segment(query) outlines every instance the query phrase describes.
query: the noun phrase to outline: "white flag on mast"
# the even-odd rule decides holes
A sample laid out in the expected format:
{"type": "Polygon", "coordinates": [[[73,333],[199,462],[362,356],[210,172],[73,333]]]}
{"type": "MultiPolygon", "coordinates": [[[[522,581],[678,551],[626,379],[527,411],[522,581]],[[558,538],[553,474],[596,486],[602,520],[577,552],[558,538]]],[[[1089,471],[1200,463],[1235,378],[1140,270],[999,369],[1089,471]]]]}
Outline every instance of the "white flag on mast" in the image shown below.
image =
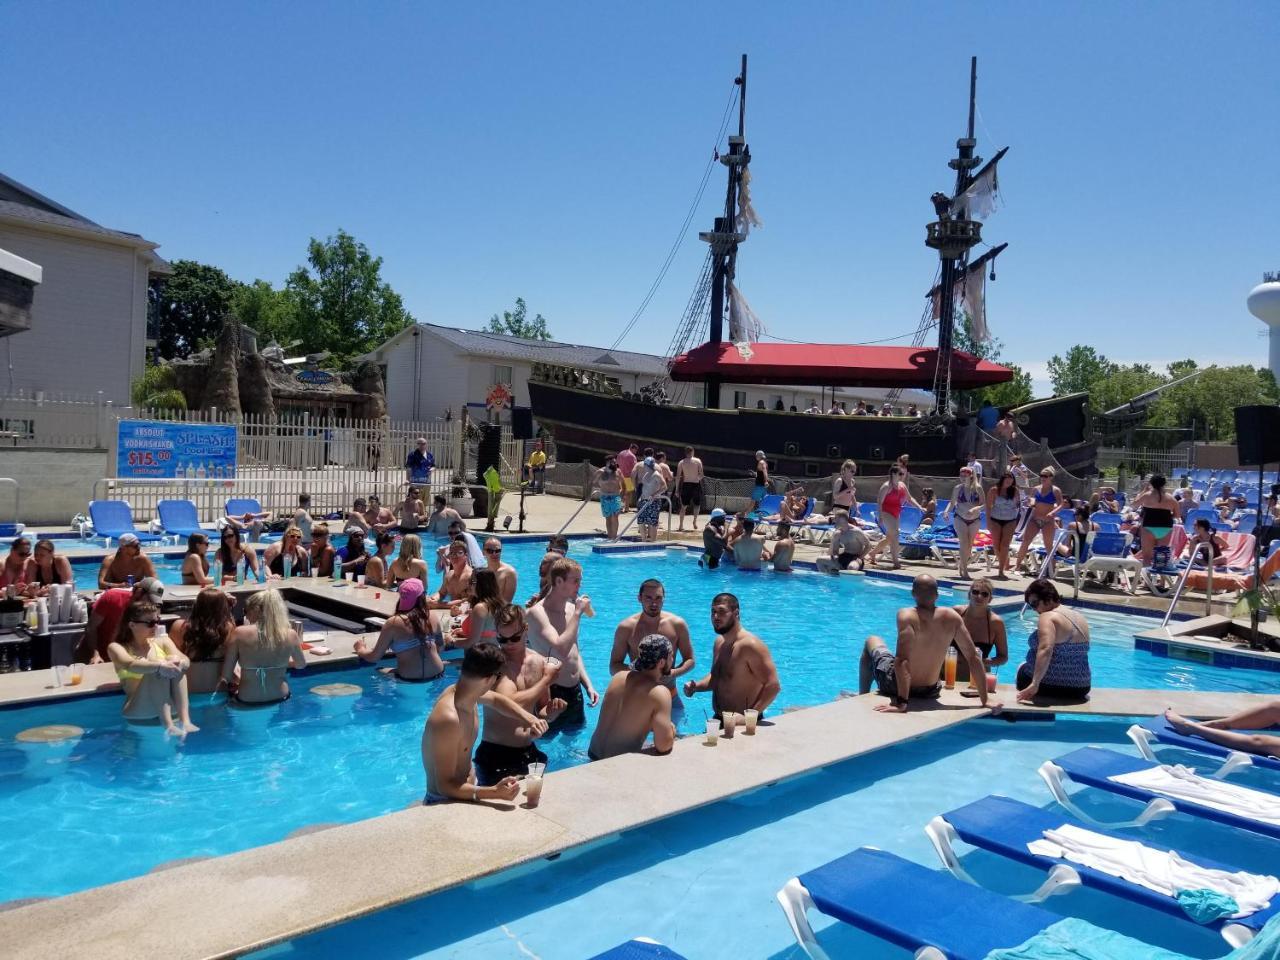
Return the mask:
{"type": "Polygon", "coordinates": [[[997,163],[993,162],[963,193],[958,195],[951,201],[950,212],[953,219],[969,219],[986,220],[995,210],[999,187],[997,172],[997,163]]]}
{"type": "Polygon", "coordinates": [[[765,331],[764,325],[752,309],[734,283],[729,282],[729,339],[736,347],[744,360],[750,360],[752,353],[749,345],[760,340],[765,331]]]}
{"type": "Polygon", "coordinates": [[[985,291],[986,273],[984,269],[970,269],[957,288],[956,297],[968,319],[969,331],[974,341],[981,343],[991,342],[992,337],[986,322],[985,309],[985,291]]]}
{"type": "Polygon", "coordinates": [[[762,223],[753,205],[750,190],[751,176],[749,168],[743,170],[739,182],[738,214],[736,220],[736,229],[746,236],[752,227],[761,227],[762,223]]]}

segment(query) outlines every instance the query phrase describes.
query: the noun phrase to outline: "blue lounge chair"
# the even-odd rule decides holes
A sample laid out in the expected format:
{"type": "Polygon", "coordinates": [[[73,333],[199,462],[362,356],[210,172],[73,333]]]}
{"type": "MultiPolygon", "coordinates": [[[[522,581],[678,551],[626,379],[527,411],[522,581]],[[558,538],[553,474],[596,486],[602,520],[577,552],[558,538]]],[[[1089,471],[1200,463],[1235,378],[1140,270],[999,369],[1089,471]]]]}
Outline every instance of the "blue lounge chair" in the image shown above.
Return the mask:
{"type": "MultiPolygon", "coordinates": [[[[944,865],[959,879],[973,882],[960,865],[953,846],[955,839],[1026,865],[1047,870],[1066,867],[1075,875],[1076,882],[1192,922],[1176,899],[1103,871],[1066,860],[1031,853],[1027,844],[1043,837],[1045,831],[1068,825],[1105,833],[1052,811],[1047,811],[1003,796],[990,796],[933,819],[926,831],[944,865]]],[[[1280,909],[1280,899],[1263,910],[1235,920],[1222,919],[1212,924],[1232,946],[1239,946],[1251,939],[1280,909]]],[[[1237,872],[1239,868],[1199,857],[1188,859],[1207,869],[1237,872]]],[[[1170,848],[1143,840],[1144,846],[1166,852],[1170,848]]],[[[1064,892],[1077,884],[1059,884],[1052,892],[1064,892]]]]}
{"type": "Polygon", "coordinates": [[[1100,789],[1146,803],[1144,811],[1130,825],[1141,825],[1175,811],[1213,821],[1280,840],[1280,826],[1257,819],[1243,817],[1188,800],[1162,796],[1152,791],[1113,781],[1111,777],[1154,768],[1160,764],[1095,747],[1085,747],[1043,764],[1038,771],[1058,802],[1075,815],[1091,823],[1098,822],[1077,807],[1066,792],[1062,779],[1063,775],[1078,783],[1100,789]]]}
{"type": "Polygon", "coordinates": [[[603,953],[594,956],[589,960],[686,960],[681,955],[667,947],[647,938],[637,938],[619,945],[603,953]]]}
{"type": "Polygon", "coordinates": [[[161,536],[137,530],[134,525],[131,509],[127,502],[118,500],[96,500],[89,503],[90,518],[97,536],[112,540],[118,540],[120,536],[126,533],[134,534],[142,542],[156,542],[165,539],[161,536]]]}
{"type": "Polygon", "coordinates": [[[226,515],[232,517],[240,517],[247,513],[255,514],[263,511],[260,501],[254,498],[228,498],[225,503],[226,515]]]}
{"type": "Polygon", "coordinates": [[[789,881],[776,895],[799,945],[811,960],[828,960],[828,955],[820,946],[806,915],[810,907],[906,950],[915,951],[917,960],[981,960],[994,950],[1019,946],[1061,918],[1035,905],[1021,903],[880,850],[863,847],[789,881]]]}
{"type": "Polygon", "coordinates": [[[1225,759],[1223,765],[1210,776],[1220,779],[1238,768],[1253,766],[1280,772],[1280,758],[1232,749],[1196,736],[1183,735],[1172,728],[1161,714],[1129,728],[1128,735],[1144,758],[1153,762],[1159,762],[1153,752],[1153,742],[1225,759]]]}
{"type": "Polygon", "coordinates": [[[860,502],[858,505],[858,517],[870,524],[874,524],[878,523],[877,510],[876,503],[860,502]]]}
{"type": "Polygon", "coordinates": [[[165,533],[177,537],[188,537],[195,533],[210,533],[200,523],[195,504],[189,500],[164,500],[157,503],[157,510],[161,526],[165,533]]]}

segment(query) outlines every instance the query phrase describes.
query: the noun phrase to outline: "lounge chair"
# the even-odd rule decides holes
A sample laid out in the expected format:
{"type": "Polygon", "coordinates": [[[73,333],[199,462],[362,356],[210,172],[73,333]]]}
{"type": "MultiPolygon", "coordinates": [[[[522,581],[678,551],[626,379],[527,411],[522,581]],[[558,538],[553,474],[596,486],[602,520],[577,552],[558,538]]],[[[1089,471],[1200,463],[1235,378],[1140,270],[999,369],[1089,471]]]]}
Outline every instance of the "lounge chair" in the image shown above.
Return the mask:
{"type": "Polygon", "coordinates": [[[1201,737],[1180,734],[1170,726],[1162,714],[1140,723],[1132,725],[1127,732],[1140,753],[1148,761],[1159,762],[1154,753],[1154,742],[1224,759],[1222,766],[1210,776],[1218,780],[1241,768],[1253,766],[1280,772],[1280,758],[1238,750],[1214,743],[1201,737]]]}
{"type": "MultiPolygon", "coordinates": [[[[1163,765],[1096,747],[1085,747],[1041,765],[1038,772],[1058,802],[1079,818],[1096,825],[1096,820],[1078,808],[1066,792],[1062,779],[1063,775],[1078,783],[1098,788],[1145,803],[1144,811],[1127,825],[1141,825],[1176,811],[1280,840],[1280,824],[1256,817],[1241,816],[1206,804],[1178,797],[1164,796],[1152,790],[1115,781],[1111,778],[1146,770],[1156,769],[1163,765]]],[[[1262,791],[1250,790],[1246,795],[1256,795],[1261,800],[1280,799],[1262,791]]],[[[1234,790],[1246,790],[1237,786],[1234,790]]]]}
{"type": "Polygon", "coordinates": [[[686,960],[682,956],[669,948],[650,939],[641,937],[631,940],[612,948],[605,952],[594,956],[589,960],[686,960]]]}
{"type": "Polygon", "coordinates": [[[189,500],[164,500],[157,503],[157,510],[161,527],[166,534],[183,539],[195,533],[211,533],[200,522],[195,504],[189,500]]]}
{"type": "MultiPolygon", "coordinates": [[[[1074,883],[1063,882],[1052,888],[1051,893],[1065,892],[1081,884],[1192,922],[1177,899],[1102,870],[1064,859],[1032,853],[1027,845],[1042,838],[1045,832],[1069,825],[1118,839],[1129,840],[1085,825],[1052,811],[1047,811],[1003,796],[989,796],[935,818],[925,830],[944,865],[959,879],[974,883],[959,863],[953,846],[956,839],[1028,866],[1050,871],[1066,867],[1074,877],[1074,883]]],[[[1245,917],[1215,921],[1213,925],[1233,947],[1249,941],[1280,909],[1280,897],[1276,897],[1269,906],[1245,917]]],[[[1200,857],[1186,857],[1200,867],[1232,873],[1240,869],[1200,857]]],[[[1170,848],[1143,840],[1143,845],[1153,851],[1168,852],[1170,848]]]]}
{"type": "Polygon", "coordinates": [[[130,506],[127,502],[119,500],[96,500],[89,503],[90,518],[97,536],[112,540],[118,540],[120,536],[127,533],[135,535],[140,542],[156,542],[165,540],[162,536],[141,531],[135,528],[130,506]]]}
{"type": "Polygon", "coordinates": [[[239,518],[246,514],[255,514],[264,512],[259,500],[255,498],[228,498],[225,503],[225,510],[226,516],[239,518]]]}
{"type": "Polygon", "coordinates": [[[1092,573],[1100,575],[1115,574],[1119,578],[1125,591],[1132,594],[1134,590],[1134,582],[1142,577],[1143,567],[1141,560],[1134,557],[1130,551],[1131,535],[1117,531],[1104,531],[1100,530],[1090,534],[1087,539],[1088,547],[1088,558],[1079,569],[1082,576],[1092,573]]]}
{"type": "Polygon", "coordinates": [[[916,960],[981,960],[994,950],[1019,946],[1062,918],[1033,904],[1021,903],[878,849],[863,847],[789,881],[776,895],[799,946],[811,960],[829,960],[808,920],[807,911],[812,908],[906,950],[915,952],[916,960]]]}

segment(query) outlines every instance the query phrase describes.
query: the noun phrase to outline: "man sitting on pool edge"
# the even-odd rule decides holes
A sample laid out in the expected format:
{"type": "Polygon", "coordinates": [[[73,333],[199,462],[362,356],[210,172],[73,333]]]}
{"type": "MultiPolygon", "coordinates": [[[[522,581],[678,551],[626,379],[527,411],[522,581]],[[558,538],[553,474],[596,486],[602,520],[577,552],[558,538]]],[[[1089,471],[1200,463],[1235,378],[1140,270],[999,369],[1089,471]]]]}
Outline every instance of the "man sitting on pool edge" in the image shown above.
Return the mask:
{"type": "Polygon", "coordinates": [[[935,577],[920,574],[913,582],[912,595],[916,602],[914,607],[900,609],[897,614],[897,650],[891,653],[881,637],[871,635],[866,642],[860,659],[859,676],[859,694],[870,693],[873,678],[882,695],[890,697],[890,703],[875,706],[878,712],[906,713],[911,699],[937,699],[942,689],[941,676],[947,652],[953,642],[968,663],[983,706],[999,709],[1000,703],[989,699],[982,657],[972,640],[959,613],[950,608],[937,606],[938,586],[935,577]]]}
{"type": "Polygon", "coordinates": [[[675,731],[671,718],[673,692],[663,682],[672,660],[672,648],[668,638],[660,634],[650,634],[640,641],[630,669],[614,673],[606,690],[601,704],[599,719],[588,750],[589,759],[598,760],[640,750],[651,732],[656,753],[668,754],[674,745],[675,731]]]}

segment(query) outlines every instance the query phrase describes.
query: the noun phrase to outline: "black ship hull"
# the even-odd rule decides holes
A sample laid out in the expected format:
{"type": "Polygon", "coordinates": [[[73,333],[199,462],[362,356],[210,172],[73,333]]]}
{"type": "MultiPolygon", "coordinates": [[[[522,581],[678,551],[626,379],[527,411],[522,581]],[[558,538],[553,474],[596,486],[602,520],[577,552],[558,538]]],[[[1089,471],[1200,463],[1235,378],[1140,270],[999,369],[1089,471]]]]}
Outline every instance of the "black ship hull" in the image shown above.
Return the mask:
{"type": "MultiPolygon", "coordinates": [[[[606,455],[614,454],[631,443],[665,450],[672,461],[680,459],[686,446],[694,447],[709,476],[739,480],[754,471],[756,449],[767,453],[773,473],[798,478],[827,476],[838,471],[843,459],[854,459],[864,475],[884,469],[901,453],[909,454],[914,474],[955,476],[968,434],[964,425],[944,427],[931,434],[920,433],[915,418],[806,415],[753,409],[717,410],[653,403],[588,390],[531,380],[529,386],[533,416],[554,435],[558,461],[602,464],[606,455]]],[[[1050,449],[1071,453],[1072,463],[1061,461],[1071,472],[1092,467],[1094,447],[1084,441],[1087,425],[1081,404],[1046,401],[1036,406],[1034,427],[1054,430],[1050,449]]]]}

